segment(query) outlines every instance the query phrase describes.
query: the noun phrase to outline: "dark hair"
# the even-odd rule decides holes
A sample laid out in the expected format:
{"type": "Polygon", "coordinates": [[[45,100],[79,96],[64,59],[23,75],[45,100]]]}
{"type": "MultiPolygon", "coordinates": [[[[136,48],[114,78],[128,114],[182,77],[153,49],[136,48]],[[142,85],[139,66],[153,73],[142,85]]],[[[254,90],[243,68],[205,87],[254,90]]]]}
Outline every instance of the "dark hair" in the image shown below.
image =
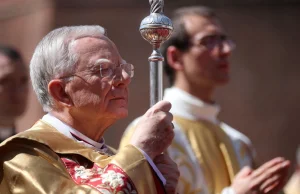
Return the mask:
{"type": "Polygon", "coordinates": [[[12,60],[12,61],[16,61],[21,60],[22,62],[22,57],[20,53],[14,48],[4,45],[0,45],[0,54],[2,54],[6,56],[12,60]]]}
{"type": "Polygon", "coordinates": [[[215,18],[217,17],[214,11],[211,9],[207,7],[201,6],[193,6],[189,7],[183,7],[178,9],[173,12],[172,17],[172,21],[174,29],[174,30],[171,36],[166,42],[162,44],[161,49],[162,54],[165,59],[164,64],[164,70],[168,78],[171,85],[173,85],[175,79],[175,75],[174,71],[169,65],[167,61],[166,55],[168,47],[173,46],[174,46],[181,51],[186,51],[188,50],[190,46],[190,42],[189,40],[190,38],[186,31],[184,17],[191,15],[201,16],[207,18],[215,18]]]}

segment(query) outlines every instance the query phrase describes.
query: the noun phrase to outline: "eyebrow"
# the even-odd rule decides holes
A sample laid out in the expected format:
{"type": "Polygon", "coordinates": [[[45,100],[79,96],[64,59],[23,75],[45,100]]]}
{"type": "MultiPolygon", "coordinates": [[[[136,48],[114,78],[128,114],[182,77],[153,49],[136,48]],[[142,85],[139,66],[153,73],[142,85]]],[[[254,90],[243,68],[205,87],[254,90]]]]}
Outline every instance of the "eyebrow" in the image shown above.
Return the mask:
{"type": "Polygon", "coordinates": [[[214,36],[223,36],[227,37],[229,36],[225,33],[209,33],[205,34],[201,35],[203,36],[199,36],[195,38],[194,36],[193,40],[195,41],[199,41],[203,40],[203,38],[214,36]]]}
{"type": "Polygon", "coordinates": [[[101,59],[97,59],[94,64],[95,65],[97,65],[101,63],[112,63],[112,61],[108,59],[102,58],[101,59]]]}
{"type": "Polygon", "coordinates": [[[98,59],[93,63],[87,66],[90,68],[94,68],[92,67],[98,66],[102,63],[112,63],[112,61],[108,59],[103,58],[99,59],[98,59]]]}
{"type": "MultiPolygon", "coordinates": [[[[113,63],[111,60],[103,58],[99,59],[97,59],[94,63],[89,66],[89,67],[93,67],[98,66],[102,63],[113,63]]],[[[122,59],[121,59],[120,63],[121,62],[120,64],[126,63],[126,60],[122,59]]]]}

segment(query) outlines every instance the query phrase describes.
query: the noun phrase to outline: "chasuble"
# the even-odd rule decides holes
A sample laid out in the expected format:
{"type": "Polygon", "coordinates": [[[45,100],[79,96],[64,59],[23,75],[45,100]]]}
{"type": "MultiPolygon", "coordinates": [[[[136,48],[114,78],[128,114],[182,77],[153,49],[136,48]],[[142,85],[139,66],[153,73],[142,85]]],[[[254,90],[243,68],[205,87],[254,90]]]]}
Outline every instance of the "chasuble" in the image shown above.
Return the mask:
{"type": "Polygon", "coordinates": [[[110,146],[105,153],[83,145],[67,137],[45,122],[40,120],[30,129],[12,137],[0,144],[0,166],[0,194],[18,193],[35,194],[41,193],[45,194],[70,193],[83,194],[81,193],[99,194],[116,193],[118,194],[129,193],[133,194],[142,193],[156,194],[165,192],[163,186],[147,161],[146,157],[136,147],[129,145],[123,148],[117,154],[110,146]]]}

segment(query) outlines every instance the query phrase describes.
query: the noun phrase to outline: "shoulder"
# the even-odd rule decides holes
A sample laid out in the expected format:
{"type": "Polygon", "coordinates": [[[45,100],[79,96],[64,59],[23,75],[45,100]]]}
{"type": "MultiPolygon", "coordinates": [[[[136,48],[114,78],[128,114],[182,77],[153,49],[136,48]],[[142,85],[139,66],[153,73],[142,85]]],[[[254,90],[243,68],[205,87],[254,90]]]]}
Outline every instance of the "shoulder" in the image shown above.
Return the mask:
{"type": "Polygon", "coordinates": [[[24,166],[24,168],[26,167],[25,163],[32,164],[31,161],[40,161],[42,158],[46,160],[50,163],[53,164],[57,163],[60,159],[58,155],[48,146],[40,142],[31,139],[25,138],[21,136],[19,135],[20,134],[13,136],[5,141],[0,145],[1,165],[5,163],[9,163],[20,164],[19,166],[24,166]]]}
{"type": "Polygon", "coordinates": [[[222,123],[221,121],[220,126],[230,138],[234,141],[240,141],[244,143],[249,146],[252,146],[251,140],[245,135],[232,127],[227,124],[223,122],[222,123]]]}

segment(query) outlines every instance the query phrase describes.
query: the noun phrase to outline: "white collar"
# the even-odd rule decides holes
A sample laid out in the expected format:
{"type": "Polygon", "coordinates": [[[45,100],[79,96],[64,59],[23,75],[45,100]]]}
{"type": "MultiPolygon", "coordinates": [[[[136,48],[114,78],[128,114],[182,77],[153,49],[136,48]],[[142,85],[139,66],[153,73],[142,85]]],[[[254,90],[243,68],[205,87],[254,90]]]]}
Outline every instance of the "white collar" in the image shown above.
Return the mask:
{"type": "Polygon", "coordinates": [[[188,119],[195,120],[199,120],[204,119],[216,124],[219,122],[217,118],[218,113],[220,112],[220,108],[219,105],[215,104],[209,104],[204,102],[198,98],[176,87],[173,87],[165,89],[164,97],[164,101],[165,100],[169,101],[172,104],[171,113],[181,116],[188,119]]]}
{"type": "Polygon", "coordinates": [[[102,139],[98,142],[95,141],[86,136],[75,129],[71,127],[54,116],[49,113],[45,115],[42,118],[43,121],[49,124],[55,128],[60,132],[66,136],[88,147],[90,147],[94,148],[99,151],[105,152],[107,151],[107,147],[105,144],[104,138],[100,138],[102,139]]]}

